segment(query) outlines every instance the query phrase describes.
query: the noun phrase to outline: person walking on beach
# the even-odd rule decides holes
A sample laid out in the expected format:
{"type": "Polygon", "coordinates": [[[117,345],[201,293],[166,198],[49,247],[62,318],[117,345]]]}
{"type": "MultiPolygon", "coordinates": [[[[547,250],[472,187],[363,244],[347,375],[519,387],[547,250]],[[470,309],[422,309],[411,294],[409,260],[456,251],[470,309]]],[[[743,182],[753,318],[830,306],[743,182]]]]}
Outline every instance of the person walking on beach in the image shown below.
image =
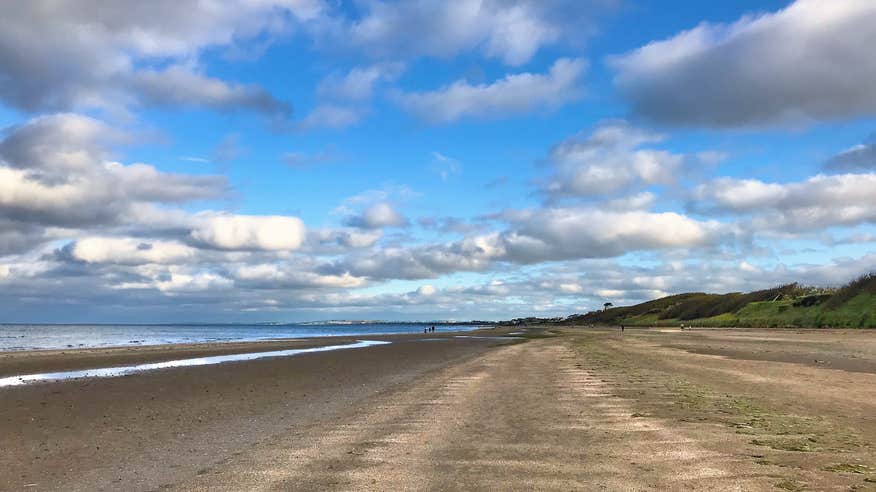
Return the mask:
{"type": "Polygon", "coordinates": [[[625,326],[623,325],[621,325],[621,332],[623,333],[625,329],[625,326]]]}
{"type": "Polygon", "coordinates": [[[431,332],[435,332],[435,327],[433,324],[431,327],[431,332]]]}

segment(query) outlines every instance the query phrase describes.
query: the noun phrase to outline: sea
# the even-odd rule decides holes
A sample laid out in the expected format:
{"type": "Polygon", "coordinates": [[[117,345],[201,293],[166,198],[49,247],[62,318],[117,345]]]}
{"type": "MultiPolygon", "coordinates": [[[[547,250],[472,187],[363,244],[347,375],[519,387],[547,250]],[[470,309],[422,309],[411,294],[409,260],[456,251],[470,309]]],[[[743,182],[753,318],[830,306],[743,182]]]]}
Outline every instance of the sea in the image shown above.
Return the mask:
{"type": "MultiPolygon", "coordinates": [[[[271,340],[276,339],[421,333],[429,323],[333,323],[274,324],[154,324],[145,325],[125,324],[0,324],[0,351],[11,351],[53,349],[65,349],[195,343],[210,343],[271,340]]],[[[437,332],[457,332],[473,330],[482,327],[478,325],[436,325],[437,332]]]]}

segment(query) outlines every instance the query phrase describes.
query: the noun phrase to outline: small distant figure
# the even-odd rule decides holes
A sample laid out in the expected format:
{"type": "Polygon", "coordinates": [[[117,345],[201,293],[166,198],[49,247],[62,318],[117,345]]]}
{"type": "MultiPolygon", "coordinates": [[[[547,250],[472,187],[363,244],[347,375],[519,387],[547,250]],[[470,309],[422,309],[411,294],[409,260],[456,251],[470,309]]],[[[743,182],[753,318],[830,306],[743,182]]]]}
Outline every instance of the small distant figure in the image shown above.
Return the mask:
{"type": "Polygon", "coordinates": [[[623,333],[625,329],[625,326],[623,325],[621,325],[621,332],[623,333]]]}
{"type": "Polygon", "coordinates": [[[431,332],[435,332],[436,329],[434,325],[432,326],[431,327],[431,332]]]}
{"type": "Polygon", "coordinates": [[[428,328],[424,328],[424,332],[422,333],[427,334],[428,332],[428,328]]]}

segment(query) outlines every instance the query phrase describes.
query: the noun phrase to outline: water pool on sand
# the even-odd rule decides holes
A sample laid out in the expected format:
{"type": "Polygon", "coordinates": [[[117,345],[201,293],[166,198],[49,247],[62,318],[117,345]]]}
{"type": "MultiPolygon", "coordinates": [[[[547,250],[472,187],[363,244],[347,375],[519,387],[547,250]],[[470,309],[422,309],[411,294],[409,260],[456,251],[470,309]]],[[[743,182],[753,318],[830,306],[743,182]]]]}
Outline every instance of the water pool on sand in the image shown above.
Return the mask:
{"type": "Polygon", "coordinates": [[[123,376],[152,370],[221,364],[221,363],[252,360],[275,357],[284,357],[310,353],[359,348],[392,343],[385,341],[377,341],[361,340],[354,343],[299,349],[293,349],[222,355],[173,360],[161,362],[124,366],[22,375],[0,378],[0,387],[18,386],[36,382],[55,381],[92,377],[102,378],[123,376]]]}

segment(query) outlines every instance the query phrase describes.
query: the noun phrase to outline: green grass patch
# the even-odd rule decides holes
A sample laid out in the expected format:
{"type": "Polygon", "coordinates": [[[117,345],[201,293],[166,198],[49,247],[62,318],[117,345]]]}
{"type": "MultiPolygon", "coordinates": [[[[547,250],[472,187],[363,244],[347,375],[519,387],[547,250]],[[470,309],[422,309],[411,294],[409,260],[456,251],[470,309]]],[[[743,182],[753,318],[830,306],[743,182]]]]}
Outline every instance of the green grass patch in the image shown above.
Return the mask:
{"type": "Polygon", "coordinates": [[[816,439],[811,438],[779,438],[751,439],[751,444],[768,447],[776,450],[798,452],[813,452],[821,450],[816,439]]]}
{"type": "MultiPolygon", "coordinates": [[[[577,366],[589,371],[597,378],[604,374],[611,374],[612,394],[636,401],[631,417],[650,417],[693,423],[722,424],[745,436],[744,441],[759,447],[750,459],[760,465],[781,467],[787,469],[803,468],[822,471],[821,467],[834,461],[847,461],[868,449],[869,445],[851,430],[822,416],[792,414],[771,406],[768,397],[758,398],[745,394],[720,392],[711,387],[662,369],[658,360],[625,351],[623,343],[616,337],[606,337],[604,333],[582,332],[569,338],[580,357],[577,366]]],[[[787,487],[804,487],[803,483],[791,480],[783,482],[787,487]]],[[[845,467],[837,467],[837,471],[846,471],[845,467]]],[[[785,488],[785,490],[801,490],[798,488],[785,488]]]]}
{"type": "Polygon", "coordinates": [[[805,490],[805,483],[797,480],[790,479],[786,479],[775,484],[775,487],[782,490],[795,491],[801,491],[805,490]]]}
{"type": "Polygon", "coordinates": [[[632,306],[624,306],[566,317],[562,322],[573,324],[647,326],[677,326],[682,325],[708,327],[755,327],[792,328],[815,327],[856,328],[876,328],[876,273],[861,277],[838,289],[805,287],[793,284],[747,293],[710,294],[706,293],[688,293],[673,295],[632,306]]]}
{"type": "Polygon", "coordinates": [[[871,473],[874,471],[871,467],[861,464],[843,463],[839,463],[824,468],[825,471],[840,473],[867,474],[871,473]]]}

